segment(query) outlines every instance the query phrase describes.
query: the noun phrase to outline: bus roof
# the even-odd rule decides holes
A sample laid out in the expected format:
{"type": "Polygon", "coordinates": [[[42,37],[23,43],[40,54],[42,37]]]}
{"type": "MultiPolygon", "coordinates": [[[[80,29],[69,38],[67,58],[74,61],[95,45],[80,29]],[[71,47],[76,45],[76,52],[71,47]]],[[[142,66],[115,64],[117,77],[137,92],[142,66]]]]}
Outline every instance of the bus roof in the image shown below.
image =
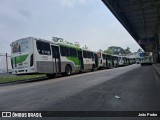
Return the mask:
{"type": "Polygon", "coordinates": [[[35,40],[39,40],[51,43],[54,43],[52,41],[43,39],[42,38],[30,37],[25,37],[27,38],[23,38],[13,41],[12,43],[16,42],[17,41],[21,40],[30,39],[28,38],[35,40]]]}
{"type": "Polygon", "coordinates": [[[79,47],[74,46],[69,44],[61,43],[54,43],[61,46],[63,46],[73,48],[80,50],[82,49],[79,47]]]}

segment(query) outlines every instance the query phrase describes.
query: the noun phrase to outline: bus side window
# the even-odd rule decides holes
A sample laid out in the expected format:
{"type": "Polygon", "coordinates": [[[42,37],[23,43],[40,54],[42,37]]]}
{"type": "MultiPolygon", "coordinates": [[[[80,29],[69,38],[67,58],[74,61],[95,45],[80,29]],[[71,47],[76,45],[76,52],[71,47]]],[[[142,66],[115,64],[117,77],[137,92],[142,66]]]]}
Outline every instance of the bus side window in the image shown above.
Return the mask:
{"type": "Polygon", "coordinates": [[[94,54],[95,53],[91,52],[91,56],[92,60],[95,60],[94,54]]]}
{"type": "Polygon", "coordinates": [[[39,54],[46,55],[51,55],[51,53],[50,44],[46,42],[38,41],[36,41],[37,49],[39,53],[39,54]]]}
{"type": "Polygon", "coordinates": [[[68,47],[60,46],[61,57],[62,56],[69,56],[69,48],[68,47]]]}
{"type": "Polygon", "coordinates": [[[61,56],[66,56],[65,51],[65,47],[61,46],[60,47],[61,56]]]}
{"type": "Polygon", "coordinates": [[[65,50],[66,56],[69,56],[69,48],[67,46],[65,50]]]}
{"type": "Polygon", "coordinates": [[[73,48],[70,48],[70,56],[75,57],[77,57],[77,50],[73,48]]]}
{"type": "Polygon", "coordinates": [[[36,42],[38,52],[40,53],[38,54],[42,54],[43,46],[43,42],[39,41],[36,42]]]}
{"type": "Polygon", "coordinates": [[[83,50],[83,57],[86,58],[87,58],[87,52],[83,50]]]}
{"type": "Polygon", "coordinates": [[[102,54],[103,58],[104,61],[106,58],[105,54],[102,54]]]}
{"type": "Polygon", "coordinates": [[[94,58],[94,54],[95,53],[91,52],[92,58],[94,58]]]}
{"type": "Polygon", "coordinates": [[[91,52],[87,51],[87,54],[88,58],[91,58],[91,52]]]}
{"type": "Polygon", "coordinates": [[[45,55],[51,55],[51,53],[50,44],[46,42],[44,42],[44,47],[45,55]]]}

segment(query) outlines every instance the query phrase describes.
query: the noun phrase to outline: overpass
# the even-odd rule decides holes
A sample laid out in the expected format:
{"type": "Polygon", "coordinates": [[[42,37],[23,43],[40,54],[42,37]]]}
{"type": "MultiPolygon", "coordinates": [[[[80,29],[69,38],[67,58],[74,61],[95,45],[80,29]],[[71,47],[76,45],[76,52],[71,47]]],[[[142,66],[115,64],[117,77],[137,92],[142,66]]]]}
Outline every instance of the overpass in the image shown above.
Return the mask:
{"type": "Polygon", "coordinates": [[[159,55],[160,47],[160,1],[158,0],[102,0],[103,2],[110,10],[114,15],[120,22],[135,40],[143,49],[144,51],[149,52],[153,52],[154,61],[159,64],[160,60],[160,53],[159,55]]]}

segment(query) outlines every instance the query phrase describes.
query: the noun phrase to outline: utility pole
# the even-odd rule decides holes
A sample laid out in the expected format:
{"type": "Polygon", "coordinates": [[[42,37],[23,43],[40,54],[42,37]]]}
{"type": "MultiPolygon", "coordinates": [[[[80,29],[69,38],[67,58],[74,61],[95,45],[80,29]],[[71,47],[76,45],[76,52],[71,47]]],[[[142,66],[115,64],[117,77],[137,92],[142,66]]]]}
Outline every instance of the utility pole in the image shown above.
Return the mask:
{"type": "Polygon", "coordinates": [[[6,54],[6,62],[7,72],[8,74],[8,64],[7,53],[6,54]]]}

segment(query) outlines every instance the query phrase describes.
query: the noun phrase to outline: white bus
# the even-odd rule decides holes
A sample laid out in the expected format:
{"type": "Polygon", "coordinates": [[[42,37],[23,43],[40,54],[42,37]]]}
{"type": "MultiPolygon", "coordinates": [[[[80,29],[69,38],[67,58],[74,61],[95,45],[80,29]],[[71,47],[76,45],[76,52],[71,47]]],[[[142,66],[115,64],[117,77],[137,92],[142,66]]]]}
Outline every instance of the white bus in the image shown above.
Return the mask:
{"type": "Polygon", "coordinates": [[[118,66],[125,66],[125,60],[124,56],[119,56],[118,59],[118,66]]]}
{"type": "Polygon", "coordinates": [[[118,55],[112,55],[113,62],[113,66],[114,68],[118,67],[118,55]]]}
{"type": "Polygon", "coordinates": [[[98,67],[99,69],[104,68],[106,68],[107,67],[107,63],[106,54],[101,51],[99,51],[98,53],[97,51],[98,61],[98,67]]]}
{"type": "Polygon", "coordinates": [[[114,66],[113,56],[110,54],[106,54],[107,66],[107,68],[113,68],[114,66]]]}
{"type": "Polygon", "coordinates": [[[149,65],[153,64],[153,59],[152,52],[143,52],[145,53],[141,53],[141,63],[142,67],[144,65],[149,65]]]}
{"type": "Polygon", "coordinates": [[[90,70],[94,70],[97,66],[97,60],[96,53],[92,51],[82,49],[78,47],[71,45],[63,43],[57,43],[50,41],[42,39],[30,37],[26,38],[25,38],[17,40],[11,43],[11,50],[12,48],[11,57],[11,61],[13,70],[12,74],[22,74],[41,73],[45,73],[49,78],[53,77],[58,73],[66,73],[64,74],[69,75],[73,72],[77,71],[81,71],[89,69],[90,70]]]}
{"type": "Polygon", "coordinates": [[[101,51],[100,50],[97,54],[98,58],[99,63],[98,61],[98,67],[101,68],[113,68],[118,67],[118,55],[113,55],[104,53],[101,51]]]}

